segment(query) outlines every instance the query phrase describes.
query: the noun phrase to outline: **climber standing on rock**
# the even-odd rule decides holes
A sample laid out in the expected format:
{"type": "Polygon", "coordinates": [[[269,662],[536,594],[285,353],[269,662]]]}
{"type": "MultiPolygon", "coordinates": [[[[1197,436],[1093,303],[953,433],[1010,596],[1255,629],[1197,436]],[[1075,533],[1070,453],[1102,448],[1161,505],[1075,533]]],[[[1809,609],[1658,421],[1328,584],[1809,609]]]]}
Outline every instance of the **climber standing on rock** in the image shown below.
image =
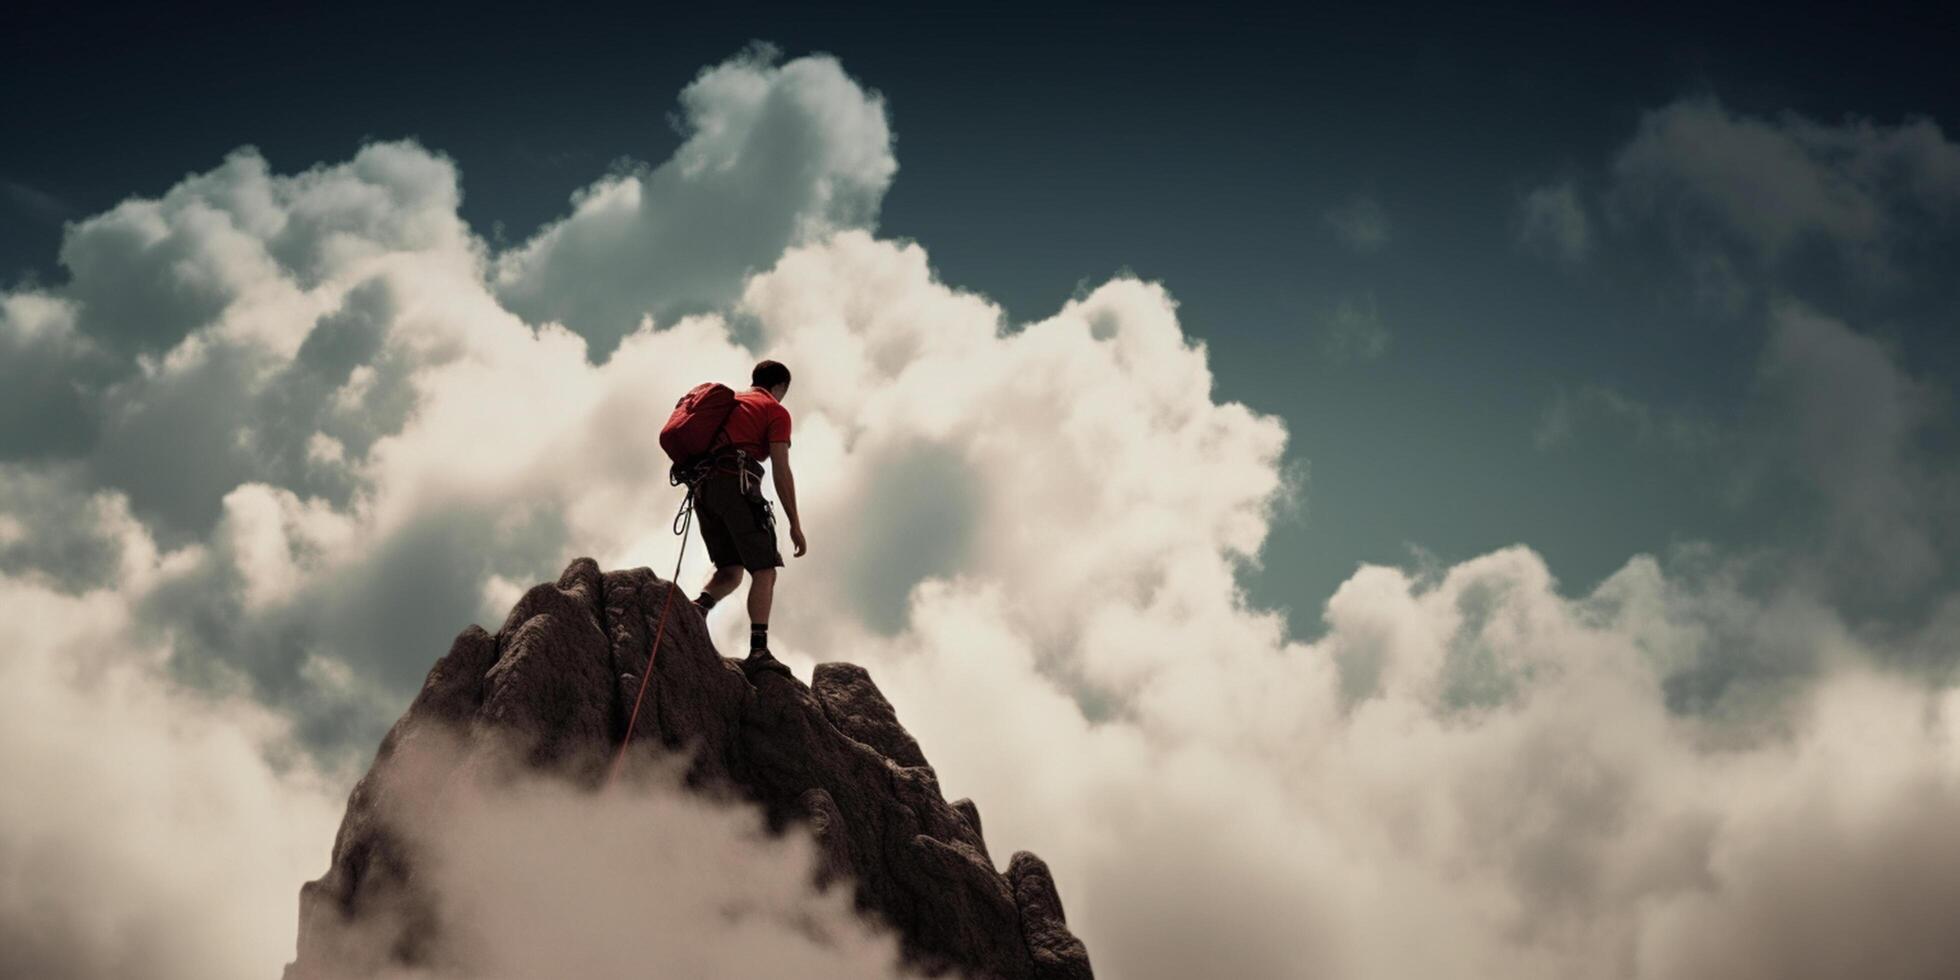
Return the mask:
{"type": "Polygon", "coordinates": [[[764,360],[753,367],[750,389],[735,394],[715,447],[701,464],[706,470],[694,487],[696,516],[715,572],[695,602],[704,615],[741,584],[745,568],[752,578],[747,604],[751,624],[750,653],[742,665],[745,671],[760,669],[791,673],[768,649],[768,626],[778,568],[785,564],[778,549],[772,505],[761,493],[762,460],[767,459],[777,495],[788,518],[795,557],[802,557],[807,549],[796,500],[794,479],[790,464],[791,416],[782,403],[792,381],[789,369],[775,360],[764,360]]]}

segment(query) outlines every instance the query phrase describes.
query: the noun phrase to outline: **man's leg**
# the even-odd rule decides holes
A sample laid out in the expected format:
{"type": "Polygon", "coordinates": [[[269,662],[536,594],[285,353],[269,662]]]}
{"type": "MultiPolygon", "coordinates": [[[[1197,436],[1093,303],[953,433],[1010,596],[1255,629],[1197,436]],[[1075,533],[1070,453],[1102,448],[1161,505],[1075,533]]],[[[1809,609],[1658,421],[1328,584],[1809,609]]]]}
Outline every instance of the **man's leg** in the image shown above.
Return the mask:
{"type": "MultiPolygon", "coordinates": [[[[754,570],[751,574],[753,580],[748,594],[747,607],[752,624],[760,624],[766,626],[769,620],[777,572],[775,568],[754,570]]],[[[740,569],[738,567],[737,574],[739,580],[740,569]]]]}
{"type": "Polygon", "coordinates": [[[751,650],[767,647],[767,629],[773,597],[773,589],[776,578],[776,568],[753,570],[747,602],[748,611],[752,629],[751,650]]]}
{"type": "MultiPolygon", "coordinates": [[[[730,526],[730,513],[724,501],[730,490],[712,477],[703,481],[697,489],[696,522],[714,572],[695,603],[704,613],[740,586],[743,574],[741,551],[736,542],[736,530],[730,526]]],[[[747,510],[736,511],[736,517],[747,519],[747,510]]]]}
{"type": "Polygon", "coordinates": [[[768,624],[776,575],[776,568],[751,570],[752,579],[748,597],[748,608],[751,621],[751,635],[750,652],[744,667],[776,670],[788,675],[790,670],[768,652],[768,624]]]}
{"type": "Polygon", "coordinates": [[[716,568],[700,597],[694,601],[705,610],[712,608],[718,601],[724,598],[740,585],[744,570],[738,563],[716,568]]]}

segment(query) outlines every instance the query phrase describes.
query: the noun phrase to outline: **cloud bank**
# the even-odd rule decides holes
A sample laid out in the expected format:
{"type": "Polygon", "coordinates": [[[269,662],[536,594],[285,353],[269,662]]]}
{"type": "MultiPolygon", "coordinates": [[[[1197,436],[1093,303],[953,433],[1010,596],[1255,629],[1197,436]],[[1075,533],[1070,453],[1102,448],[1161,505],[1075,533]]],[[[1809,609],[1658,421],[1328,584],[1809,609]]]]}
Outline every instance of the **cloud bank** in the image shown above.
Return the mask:
{"type": "MultiPolygon", "coordinates": [[[[372,143],[347,162],[279,176],[248,150],[170,190],[76,224],[62,252],[70,282],[6,295],[0,349],[32,351],[48,393],[23,400],[56,426],[20,426],[0,466],[0,593],[29,656],[7,661],[5,780],[48,790],[8,797],[0,836],[13,883],[0,924],[10,968],[109,976],[137,956],[162,976],[263,976],[290,955],[297,883],[323,868],[342,781],[464,622],[498,620],[519,589],[585,552],[612,566],[671,562],[671,494],[650,424],[699,379],[738,379],[759,355],[793,364],[799,486],[812,552],[785,573],[774,630],[785,660],[851,659],[871,668],[955,795],[979,800],[996,854],[1029,847],[1049,858],[1074,927],[1106,977],[1731,976],[1952,975],[1960,958],[1942,916],[1960,879],[1960,767],[1952,693],[1879,668],[1909,650],[1954,651],[1960,614],[1901,638],[1853,630],[1811,584],[1703,547],[1637,557],[1586,595],[1569,595],[1523,544],[1436,570],[1361,567],[1324,608],[1320,636],[1298,639],[1240,588],[1292,495],[1284,424],[1224,397],[1164,285],[1118,277],[1028,324],[936,277],[924,246],[875,238],[876,207],[894,171],[884,105],[831,61],[746,55],[707,70],[682,96],[687,139],[673,160],[600,179],[535,240],[495,253],[457,217],[458,166],[415,142],[372,143]],[[163,770],[136,772],[102,742],[104,710],[125,745],[164,755],[163,770]]],[[[594,866],[627,816],[521,792],[483,812],[487,835],[534,823],[578,831],[459,887],[508,938],[582,948],[578,922],[521,924],[500,881],[594,866]]],[[[741,828],[669,800],[648,814],[708,855],[748,854],[741,828]]],[[[771,909],[800,907],[793,844],[729,884],[771,909]]],[[[1835,335],[1798,314],[1769,386],[1805,392],[1805,352],[1835,335]]],[[[1816,485],[1849,501],[1886,500],[1884,480],[1816,485]]],[[[1801,436],[1827,462],[1856,441],[1827,426],[1801,436]]],[[[717,614],[721,641],[737,644],[741,617],[717,614]]]]}

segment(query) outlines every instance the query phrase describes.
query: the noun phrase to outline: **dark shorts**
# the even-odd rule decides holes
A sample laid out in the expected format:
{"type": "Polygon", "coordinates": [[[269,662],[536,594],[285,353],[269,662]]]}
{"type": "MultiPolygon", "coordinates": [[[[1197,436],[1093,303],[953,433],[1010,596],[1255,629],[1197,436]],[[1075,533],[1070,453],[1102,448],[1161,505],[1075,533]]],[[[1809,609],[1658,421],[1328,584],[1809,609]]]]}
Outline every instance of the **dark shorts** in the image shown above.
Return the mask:
{"type": "Polygon", "coordinates": [[[695,514],[712,563],[717,569],[739,565],[751,571],[780,567],[784,564],[777,545],[771,504],[758,493],[744,495],[738,478],[732,474],[716,472],[703,479],[696,489],[695,514]]]}

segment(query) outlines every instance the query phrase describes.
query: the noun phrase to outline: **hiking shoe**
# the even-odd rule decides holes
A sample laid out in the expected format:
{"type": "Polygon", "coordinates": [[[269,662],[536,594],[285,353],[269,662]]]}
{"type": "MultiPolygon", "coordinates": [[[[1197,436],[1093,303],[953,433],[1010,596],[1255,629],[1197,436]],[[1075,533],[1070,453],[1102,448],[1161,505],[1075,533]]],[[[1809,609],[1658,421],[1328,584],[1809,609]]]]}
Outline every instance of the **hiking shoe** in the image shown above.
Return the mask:
{"type": "Polygon", "coordinates": [[[786,677],[794,678],[791,669],[785,664],[775,658],[766,648],[752,650],[747,658],[740,663],[745,673],[757,670],[767,670],[779,672],[786,677]]]}

